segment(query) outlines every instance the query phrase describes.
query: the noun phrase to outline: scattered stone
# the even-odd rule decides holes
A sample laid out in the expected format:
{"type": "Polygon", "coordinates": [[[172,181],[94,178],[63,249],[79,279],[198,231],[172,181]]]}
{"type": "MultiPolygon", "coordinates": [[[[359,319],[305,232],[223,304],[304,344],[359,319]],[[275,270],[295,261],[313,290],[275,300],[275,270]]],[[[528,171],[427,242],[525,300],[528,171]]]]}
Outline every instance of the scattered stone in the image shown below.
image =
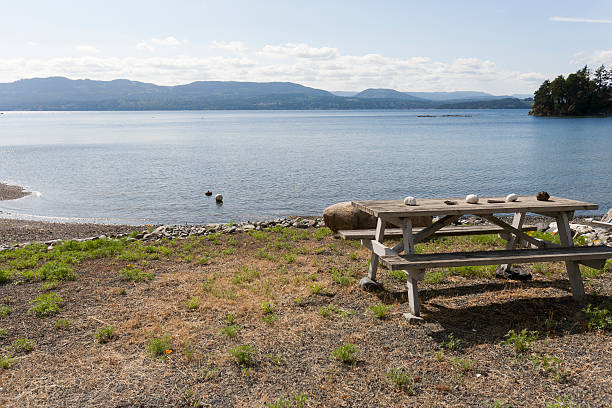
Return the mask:
{"type": "Polygon", "coordinates": [[[323,213],[323,218],[325,222],[325,225],[335,232],[341,229],[370,229],[376,227],[377,219],[374,217],[356,208],[349,202],[341,202],[326,208],[323,213]]]}
{"type": "Polygon", "coordinates": [[[550,198],[550,196],[548,192],[545,191],[541,191],[537,193],[536,198],[539,201],[548,201],[550,198]]]}
{"type": "Polygon", "coordinates": [[[410,206],[416,206],[417,204],[416,198],[411,196],[409,196],[404,199],[404,204],[410,206]]]}
{"type": "Polygon", "coordinates": [[[470,194],[466,196],[465,201],[467,203],[474,204],[478,203],[479,199],[478,195],[474,194],[470,194]]]}
{"type": "Polygon", "coordinates": [[[505,199],[506,202],[512,202],[517,201],[518,197],[518,195],[513,193],[508,195],[507,195],[505,199]]]}

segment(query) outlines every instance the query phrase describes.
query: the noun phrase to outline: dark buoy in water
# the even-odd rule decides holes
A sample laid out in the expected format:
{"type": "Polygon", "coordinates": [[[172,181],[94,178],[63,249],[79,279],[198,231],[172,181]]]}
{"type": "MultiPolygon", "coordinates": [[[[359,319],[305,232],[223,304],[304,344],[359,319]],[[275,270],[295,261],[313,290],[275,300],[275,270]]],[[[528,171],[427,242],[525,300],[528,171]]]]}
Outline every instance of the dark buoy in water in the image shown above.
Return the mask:
{"type": "Polygon", "coordinates": [[[212,196],[213,192],[212,194],[212,191],[208,190],[209,191],[206,191],[205,195],[208,196],[212,196]]]}
{"type": "Polygon", "coordinates": [[[215,197],[216,202],[219,203],[223,202],[223,196],[221,194],[217,194],[215,197]]]}

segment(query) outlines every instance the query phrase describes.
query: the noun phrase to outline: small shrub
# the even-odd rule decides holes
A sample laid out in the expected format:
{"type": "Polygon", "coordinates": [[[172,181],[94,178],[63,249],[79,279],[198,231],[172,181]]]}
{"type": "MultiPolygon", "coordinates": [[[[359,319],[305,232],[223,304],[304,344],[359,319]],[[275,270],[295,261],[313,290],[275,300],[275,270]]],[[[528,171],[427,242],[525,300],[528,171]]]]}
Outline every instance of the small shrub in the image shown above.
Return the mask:
{"type": "Polygon", "coordinates": [[[518,333],[513,330],[511,330],[504,336],[508,338],[502,343],[508,345],[512,345],[517,352],[527,351],[533,341],[538,340],[537,331],[528,331],[527,329],[523,329],[522,331],[518,333]]]}
{"type": "Polygon", "coordinates": [[[243,266],[240,271],[233,276],[232,281],[233,285],[240,285],[246,283],[250,283],[259,278],[261,273],[255,269],[250,269],[246,266],[243,266]]]}
{"type": "Polygon", "coordinates": [[[265,314],[262,318],[262,319],[265,323],[270,324],[279,319],[277,315],[273,313],[268,313],[270,314],[265,314]]]}
{"type": "Polygon", "coordinates": [[[390,382],[394,384],[399,388],[405,391],[410,395],[414,395],[414,381],[410,375],[403,370],[393,368],[387,372],[387,377],[390,381],[390,382]]]}
{"type": "Polygon", "coordinates": [[[593,307],[590,303],[583,311],[588,317],[589,319],[587,326],[589,330],[612,330],[612,313],[606,308],[593,307]]]}
{"type": "Polygon", "coordinates": [[[65,301],[61,296],[54,292],[51,292],[47,294],[42,294],[29,302],[34,305],[28,310],[28,313],[35,313],[39,317],[46,317],[54,315],[60,312],[60,305],[65,301]]]}
{"type": "Polygon", "coordinates": [[[12,313],[12,309],[9,306],[3,305],[1,306],[0,307],[0,319],[5,317],[11,314],[12,313]]]}
{"type": "Polygon", "coordinates": [[[55,326],[57,329],[61,329],[63,330],[68,329],[70,325],[70,321],[66,320],[68,319],[61,318],[56,321],[55,326]]]}
{"type": "Polygon", "coordinates": [[[289,264],[294,263],[296,260],[296,256],[293,254],[283,254],[282,256],[286,263],[289,264]]]}
{"type": "Polygon", "coordinates": [[[32,351],[34,348],[34,343],[32,340],[25,338],[20,338],[15,340],[12,344],[14,351],[18,353],[21,352],[27,353],[32,351]]]}
{"type": "Polygon", "coordinates": [[[460,339],[455,338],[453,333],[451,333],[447,336],[446,340],[440,343],[442,347],[448,350],[455,351],[459,351],[462,349],[463,345],[463,341],[460,339]]]}
{"type": "Polygon", "coordinates": [[[336,315],[340,317],[344,317],[350,314],[350,311],[338,308],[332,305],[327,305],[329,306],[324,306],[320,308],[319,313],[322,316],[327,318],[336,315]]]}
{"type": "Polygon", "coordinates": [[[235,249],[233,248],[226,248],[221,251],[222,256],[223,255],[231,255],[235,254],[235,249]]]}
{"type": "Polygon", "coordinates": [[[114,326],[110,325],[100,329],[95,335],[96,338],[98,342],[102,344],[107,343],[114,339],[116,335],[115,332],[116,330],[114,326]]]}
{"type": "Polygon", "coordinates": [[[7,329],[0,327],[0,338],[2,338],[8,336],[8,329],[7,329]]]}
{"type": "Polygon", "coordinates": [[[194,310],[198,308],[199,307],[200,299],[199,297],[194,297],[196,296],[192,297],[186,301],[186,305],[189,309],[194,310]]]}
{"type": "Polygon", "coordinates": [[[249,367],[253,366],[255,362],[254,359],[255,352],[256,352],[254,347],[249,345],[240,345],[230,349],[229,352],[237,361],[239,365],[249,367]]]}
{"type": "Polygon", "coordinates": [[[172,349],[170,343],[170,335],[166,335],[162,337],[155,337],[151,339],[147,348],[153,357],[164,357],[171,353],[172,349]]]}
{"type": "Polygon", "coordinates": [[[147,281],[153,278],[155,276],[151,273],[144,272],[140,269],[129,264],[118,272],[122,279],[135,282],[147,281]]]}
{"type": "Polygon", "coordinates": [[[390,305],[377,304],[377,305],[370,306],[367,308],[370,313],[377,319],[386,319],[387,317],[387,313],[392,306],[390,305]]]}
{"type": "Polygon", "coordinates": [[[360,351],[354,344],[350,343],[346,343],[346,344],[334,350],[331,355],[335,358],[343,363],[348,365],[356,363],[356,354],[360,351]]]}
{"type": "Polygon", "coordinates": [[[566,395],[561,395],[556,398],[554,402],[547,403],[544,408],[572,408],[576,407],[576,406],[570,398],[566,395]]]}

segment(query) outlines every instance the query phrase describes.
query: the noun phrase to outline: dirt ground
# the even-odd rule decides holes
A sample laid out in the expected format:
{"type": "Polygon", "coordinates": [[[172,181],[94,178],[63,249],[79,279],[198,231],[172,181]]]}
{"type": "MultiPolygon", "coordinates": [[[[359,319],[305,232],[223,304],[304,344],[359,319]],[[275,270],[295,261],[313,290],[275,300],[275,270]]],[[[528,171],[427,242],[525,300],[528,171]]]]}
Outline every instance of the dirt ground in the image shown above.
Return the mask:
{"type": "MultiPolygon", "coordinates": [[[[0,304],[11,311],[0,319],[0,357],[12,357],[10,367],[0,369],[0,406],[9,407],[523,407],[612,407],[612,332],[588,329],[588,316],[582,311],[586,304],[603,307],[612,301],[612,273],[602,273],[585,278],[587,297],[584,304],[573,302],[563,264],[538,265],[530,282],[503,281],[471,271],[432,271],[438,277],[420,285],[423,323],[411,325],[402,315],[408,308],[404,284],[383,269],[379,273],[384,289],[376,293],[362,291],[356,283],[366,272],[370,254],[355,242],[340,240],[309,230],[242,234],[150,244],[166,247],[155,258],[128,246],[118,254],[73,263],[77,279],[43,287],[44,282],[22,280],[17,277],[0,286],[0,304]],[[32,299],[53,290],[64,299],[59,313],[42,319],[29,311],[32,299]],[[505,342],[510,330],[538,331],[524,352],[505,342]],[[333,351],[349,342],[356,346],[355,361],[345,364],[332,356],[333,351]],[[129,281],[119,275],[126,268],[153,274],[151,280],[129,281]],[[242,365],[229,350],[240,345],[252,347],[242,365]],[[114,326],[114,335],[105,343],[95,337],[106,326],[114,326]],[[376,319],[369,306],[388,305],[385,318],[376,319]],[[154,338],[165,340],[159,356],[153,355],[150,344],[154,338]],[[30,339],[32,351],[15,348],[18,339],[30,339]],[[404,373],[393,381],[391,373],[404,373]]],[[[459,251],[483,243],[449,238],[438,243],[459,251]]],[[[0,269],[8,267],[10,260],[0,258],[0,269]]]]}

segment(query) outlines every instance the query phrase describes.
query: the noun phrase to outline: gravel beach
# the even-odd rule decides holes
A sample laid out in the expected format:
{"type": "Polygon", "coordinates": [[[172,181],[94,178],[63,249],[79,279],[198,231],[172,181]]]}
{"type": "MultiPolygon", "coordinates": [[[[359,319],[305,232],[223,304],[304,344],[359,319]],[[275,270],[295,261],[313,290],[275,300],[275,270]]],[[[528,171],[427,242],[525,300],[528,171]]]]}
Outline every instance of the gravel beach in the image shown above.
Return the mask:
{"type": "Polygon", "coordinates": [[[21,198],[31,194],[31,192],[27,192],[23,187],[10,185],[4,183],[0,183],[0,200],[11,200],[21,198]]]}

